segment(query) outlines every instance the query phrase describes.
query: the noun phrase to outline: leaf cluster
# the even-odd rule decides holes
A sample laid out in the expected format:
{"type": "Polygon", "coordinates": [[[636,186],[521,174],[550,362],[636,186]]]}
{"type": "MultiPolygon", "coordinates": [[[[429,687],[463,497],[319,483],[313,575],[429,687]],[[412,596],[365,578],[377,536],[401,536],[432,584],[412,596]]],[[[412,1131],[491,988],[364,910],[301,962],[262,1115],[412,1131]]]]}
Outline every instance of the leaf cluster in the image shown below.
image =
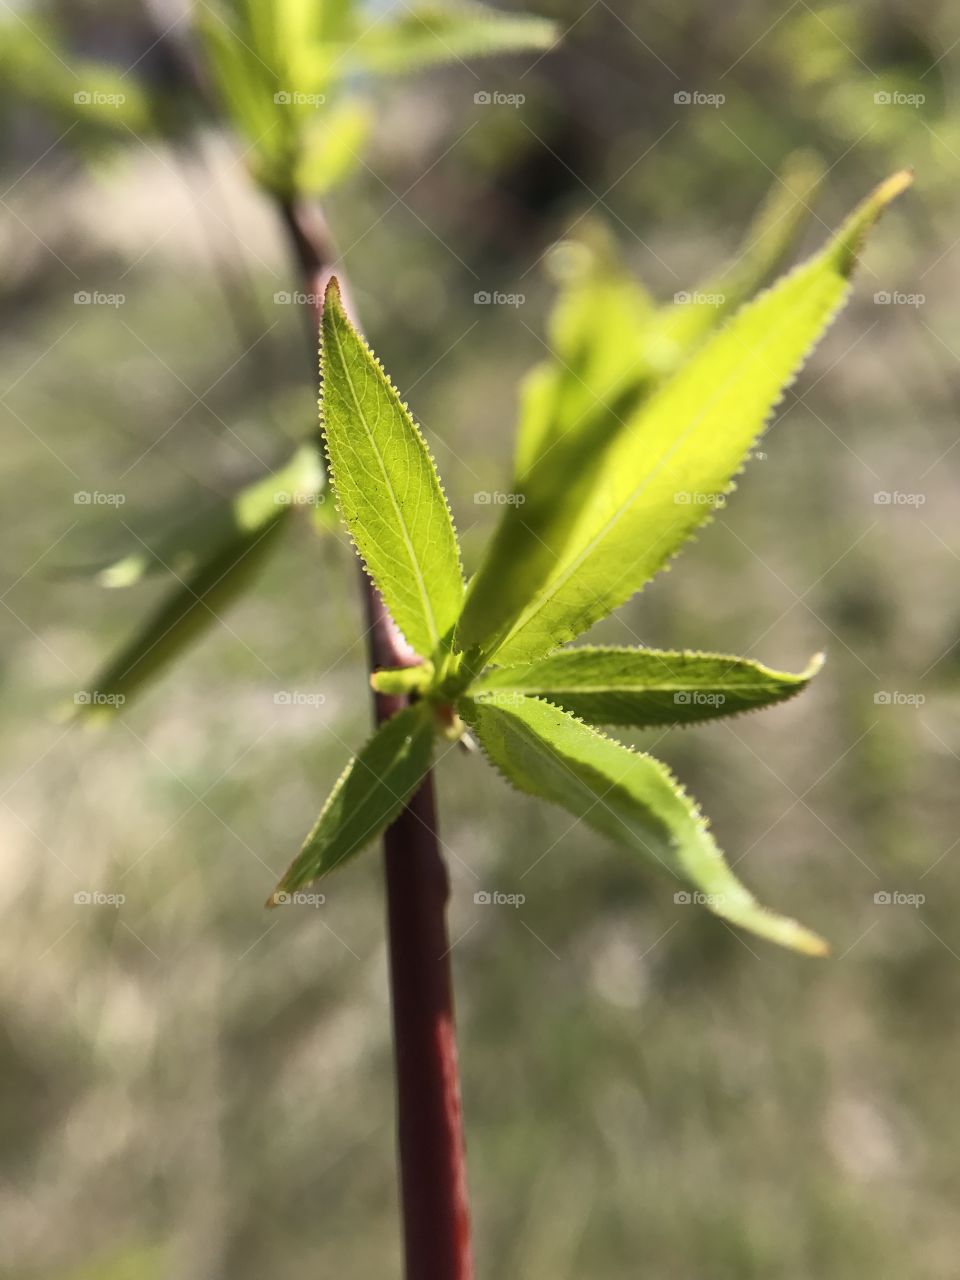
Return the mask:
{"type": "MultiPolygon", "coordinates": [[[[434,742],[470,735],[509,784],[550,802],[659,867],[721,918],[798,951],[821,955],[825,943],[799,923],[761,907],[729,868],[697,807],[661,762],[606,735],[600,727],[681,725],[760,708],[792,697],[807,685],[822,663],[819,655],[799,674],[778,671],[746,658],[698,652],[565,646],[644,587],[727,498],[782,394],[842,304],[866,231],[911,178],[902,172],[881,185],[857,208],[821,251],[725,319],[710,326],[667,310],[658,331],[675,345],[670,361],[651,362],[651,308],[628,277],[605,267],[559,304],[549,412],[541,404],[539,431],[525,441],[515,485],[523,501],[508,505],[469,586],[464,579],[452,516],[424,438],[405,404],[347,315],[335,279],[325,298],[321,340],[321,422],[337,509],[368,572],[401,630],[423,661],[415,667],[373,673],[374,689],[408,697],[407,708],[380,728],[345,769],[300,852],[270,900],[275,903],[353,856],[392,820],[415,791],[432,763],[434,742]],[[571,380],[568,359],[577,359],[579,374],[571,380]]],[[[736,280],[751,282],[753,269],[742,268],[736,280]]]]}

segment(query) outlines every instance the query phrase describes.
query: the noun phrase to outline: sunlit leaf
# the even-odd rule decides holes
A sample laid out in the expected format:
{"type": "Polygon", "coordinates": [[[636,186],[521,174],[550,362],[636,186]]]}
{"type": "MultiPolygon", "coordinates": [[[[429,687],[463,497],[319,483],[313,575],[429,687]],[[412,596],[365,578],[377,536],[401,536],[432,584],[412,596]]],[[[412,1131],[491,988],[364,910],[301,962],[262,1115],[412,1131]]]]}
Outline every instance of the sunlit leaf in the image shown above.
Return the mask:
{"type": "Polygon", "coordinates": [[[300,193],[322,194],[343,181],[361,163],[362,153],[373,123],[373,114],[369,103],[359,99],[349,99],[327,109],[320,114],[313,127],[306,131],[303,138],[303,150],[297,163],[295,177],[296,188],[300,193]]]}
{"type": "Polygon", "coordinates": [[[724,319],[739,308],[782,264],[811,213],[810,207],[823,180],[825,168],[818,156],[802,150],[790,156],[774,182],[766,199],[749,226],[733,259],[728,265],[690,290],[677,293],[674,305],[664,309],[654,318],[644,339],[646,355],[652,369],[662,374],[671,372],[724,319]]]}
{"type": "Polygon", "coordinates": [[[88,687],[76,695],[74,714],[90,719],[110,716],[127,704],[143,687],[216,622],[227,607],[244,592],[274,546],[291,510],[291,506],[278,506],[269,520],[255,530],[237,534],[228,546],[218,549],[187,578],[175,585],[118,655],[90,681],[88,687]]]}
{"type": "Polygon", "coordinates": [[[338,507],[370,575],[408,642],[424,657],[430,657],[448,640],[461,605],[464,589],[457,541],[452,520],[432,459],[420,431],[374,355],[350,323],[342,304],[338,285],[333,280],[327,291],[322,324],[321,367],[322,378],[321,415],[338,507]]]}
{"type": "Polygon", "coordinates": [[[53,25],[31,14],[28,20],[17,16],[0,24],[0,75],[5,86],[73,121],[129,136],[129,131],[139,134],[149,133],[153,125],[150,102],[143,90],[133,79],[109,64],[77,56],[64,47],[53,25]]]}
{"type": "Polygon", "coordinates": [[[523,387],[517,439],[516,474],[522,478],[537,458],[557,440],[579,426],[588,431],[590,416],[604,413],[621,401],[623,414],[629,411],[633,400],[623,398],[626,392],[636,396],[650,371],[644,356],[643,340],[653,311],[652,301],[640,284],[632,279],[602,223],[587,222],[576,237],[556,247],[551,257],[553,273],[560,281],[560,290],[549,323],[551,355],[528,374],[523,387]]]}
{"type": "Polygon", "coordinates": [[[591,827],[652,862],[673,877],[678,890],[702,895],[703,904],[722,918],[781,945],[817,956],[827,951],[824,941],[796,922],[763,909],[734,876],[708,830],[702,816],[660,761],[622,746],[563,711],[543,701],[517,696],[510,706],[461,699],[460,712],[494,765],[517,789],[557,804],[591,827]]]}
{"type": "Polygon", "coordinates": [[[295,861],[282,878],[266,905],[283,905],[290,894],[350,859],[380,834],[399,813],[431,767],[434,732],[432,715],[427,703],[419,703],[398,713],[379,727],[339,778],[295,861]]]}
{"type": "Polygon", "coordinates": [[[592,484],[579,487],[570,498],[559,485],[550,504],[546,483],[556,483],[554,449],[525,478],[526,501],[507,508],[487,556],[471,584],[457,635],[462,647],[503,662],[529,661],[573,638],[633,595],[661,568],[722,501],[763,430],[773,408],[844,301],[863,238],[887,204],[911,182],[910,174],[901,172],[880,186],[853,214],[824,250],[738,312],[606,442],[600,462],[588,441],[581,442],[580,462],[592,471],[592,484]]]}
{"type": "Polygon", "coordinates": [[[598,724],[640,727],[690,723],[755,710],[791,698],[804,689],[823,664],[822,655],[817,655],[801,674],[780,673],[749,659],[697,652],[647,649],[581,647],[565,649],[527,665],[491,668],[470,686],[470,695],[506,707],[517,696],[539,696],[588,721],[598,724]]]}
{"type": "Polygon", "coordinates": [[[550,20],[519,14],[508,14],[476,4],[415,3],[401,5],[384,16],[371,19],[345,54],[349,60],[371,71],[382,73],[403,72],[432,64],[458,61],[484,55],[548,48],[557,40],[557,29],[550,20]]]}
{"type": "Polygon", "coordinates": [[[272,520],[280,507],[289,506],[324,510],[325,480],[322,458],[316,444],[310,442],[301,446],[283,467],[244,486],[229,498],[215,503],[176,522],[167,521],[154,535],[146,535],[126,554],[90,570],[68,570],[73,576],[90,575],[103,586],[114,588],[128,587],[156,574],[188,575],[219,549],[226,549],[245,533],[254,533],[272,520]]]}

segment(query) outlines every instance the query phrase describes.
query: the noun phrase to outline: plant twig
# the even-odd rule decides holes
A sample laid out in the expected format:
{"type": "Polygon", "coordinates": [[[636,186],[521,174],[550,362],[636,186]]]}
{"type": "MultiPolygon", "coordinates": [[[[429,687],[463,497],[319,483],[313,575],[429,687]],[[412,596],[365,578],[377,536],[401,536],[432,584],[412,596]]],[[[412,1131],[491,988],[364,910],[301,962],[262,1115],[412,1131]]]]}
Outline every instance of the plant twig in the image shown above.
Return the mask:
{"type": "MultiPolygon", "coordinates": [[[[432,774],[428,774],[422,785],[384,836],[390,974],[396,1075],[398,1146],[406,1280],[472,1280],[473,1273],[460,1091],[446,917],[450,881],[439,846],[432,774]]],[[[314,318],[319,329],[325,289],[337,260],[333,244],[319,211],[293,200],[281,202],[280,210],[314,307],[314,318]]],[[[416,660],[397,630],[383,602],[366,575],[362,574],[370,669],[410,665],[416,660]]],[[[403,698],[375,694],[376,723],[383,723],[406,704],[403,698]]],[[[350,309],[349,296],[338,273],[346,305],[350,309]]]]}

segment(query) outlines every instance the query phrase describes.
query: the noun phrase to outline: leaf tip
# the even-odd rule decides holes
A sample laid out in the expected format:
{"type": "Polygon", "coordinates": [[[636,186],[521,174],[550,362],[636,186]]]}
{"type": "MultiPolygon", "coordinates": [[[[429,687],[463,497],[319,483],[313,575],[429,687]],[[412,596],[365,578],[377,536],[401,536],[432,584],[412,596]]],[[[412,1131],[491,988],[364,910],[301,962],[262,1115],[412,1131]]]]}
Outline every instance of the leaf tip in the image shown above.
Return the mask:
{"type": "Polygon", "coordinates": [[[803,671],[800,674],[800,679],[806,682],[810,681],[821,671],[826,661],[826,653],[823,651],[819,651],[811,657],[803,671]]]}
{"type": "Polygon", "coordinates": [[[849,278],[857,264],[865,237],[889,205],[912,184],[914,176],[913,168],[906,168],[894,173],[878,185],[854,211],[839,232],[834,245],[834,252],[838,269],[843,275],[849,278]]]}
{"type": "Polygon", "coordinates": [[[325,311],[328,304],[332,304],[334,307],[342,310],[343,299],[342,298],[342,289],[338,278],[334,273],[328,280],[324,293],[324,307],[325,311]]]}

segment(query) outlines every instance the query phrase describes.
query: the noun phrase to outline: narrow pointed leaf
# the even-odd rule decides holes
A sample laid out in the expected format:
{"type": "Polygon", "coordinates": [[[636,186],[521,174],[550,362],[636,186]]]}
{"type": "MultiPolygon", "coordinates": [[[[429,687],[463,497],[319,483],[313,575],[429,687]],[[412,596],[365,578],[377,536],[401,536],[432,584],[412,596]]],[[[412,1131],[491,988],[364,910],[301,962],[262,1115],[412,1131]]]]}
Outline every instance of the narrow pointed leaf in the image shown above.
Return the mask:
{"type": "Polygon", "coordinates": [[[755,710],[791,698],[804,689],[823,664],[822,655],[816,655],[801,674],[779,672],[747,659],[707,653],[645,649],[580,647],[564,649],[530,664],[489,669],[470,688],[470,695],[499,706],[509,706],[517,696],[538,696],[594,724],[640,727],[685,724],[755,710]]]}
{"type": "Polygon", "coordinates": [[[575,637],[638,591],[712,514],[760,437],[773,408],[844,301],[864,235],[890,201],[910,183],[910,173],[899,173],[880,186],[853,214],[826,248],[739,312],[633,415],[605,450],[600,466],[593,462],[594,480],[584,498],[566,504],[562,521],[539,490],[536,466],[526,486],[538,499],[507,509],[489,554],[471,584],[458,632],[461,645],[502,661],[529,661],[575,637]]]}
{"type": "Polygon", "coordinates": [[[434,731],[430,707],[424,702],[405,709],[384,723],[346,767],[333,789],[300,852],[268,900],[267,906],[283,904],[283,895],[294,892],[353,857],[382,832],[398,814],[425,776],[431,765],[434,731]]]}
{"type": "Polygon", "coordinates": [[[459,710],[492,762],[518,790],[555,802],[591,827],[658,865],[685,891],[695,890],[714,914],[771,941],[806,954],[821,955],[827,950],[824,941],[795,921],[764,909],[734,876],[713,839],[701,814],[660,761],[622,746],[563,711],[539,700],[519,697],[508,707],[463,698],[459,710]]]}
{"type": "Polygon", "coordinates": [[[690,291],[679,292],[670,306],[657,307],[619,259],[611,234],[601,224],[587,222],[551,256],[562,284],[550,320],[551,357],[533,368],[524,383],[518,429],[516,474],[523,477],[540,454],[571,430],[586,429],[590,416],[617,401],[626,416],[716,328],[766,282],[784,260],[807,216],[824,172],[822,161],[811,152],[792,153],[750,225],[731,264],[690,291]]]}
{"type": "Polygon", "coordinates": [[[322,328],[321,365],[322,382],[321,407],[324,432],[338,507],[367,569],[406,639],[423,658],[433,655],[449,637],[463,598],[463,583],[458,546],[451,516],[432,459],[419,429],[376,359],[347,318],[335,280],[327,289],[322,328]]]}
{"type": "Polygon", "coordinates": [[[396,15],[370,23],[346,52],[347,60],[377,73],[404,72],[433,64],[459,61],[479,56],[550,47],[557,40],[557,28],[550,20],[519,14],[505,14],[481,5],[421,3],[401,6],[396,15]]]}
{"type": "Polygon", "coordinates": [[[86,690],[79,692],[72,713],[88,719],[107,717],[129,702],[147,682],[158,674],[219,619],[223,611],[247,588],[273,548],[289,516],[290,507],[279,507],[269,521],[254,531],[238,534],[228,546],[219,549],[200,565],[194,573],[174,587],[133,637],[110,663],[93,677],[86,690]]]}
{"type": "Polygon", "coordinates": [[[282,506],[308,506],[312,509],[323,509],[325,480],[322,457],[316,444],[309,442],[301,446],[284,466],[243,486],[230,496],[197,513],[192,511],[176,521],[167,520],[153,535],[144,535],[128,553],[91,567],[63,569],[67,576],[92,576],[100,585],[111,588],[129,587],[151,576],[163,574],[188,576],[219,550],[226,550],[244,534],[255,533],[270,523],[282,506]]]}
{"type": "Polygon", "coordinates": [[[553,271],[561,286],[549,323],[551,355],[531,370],[523,385],[517,441],[516,474],[521,478],[556,440],[581,427],[589,431],[590,416],[603,413],[606,406],[620,400],[628,387],[637,397],[650,370],[644,356],[643,339],[654,307],[644,288],[631,277],[605,227],[589,221],[574,238],[558,246],[552,255],[553,271]]]}

